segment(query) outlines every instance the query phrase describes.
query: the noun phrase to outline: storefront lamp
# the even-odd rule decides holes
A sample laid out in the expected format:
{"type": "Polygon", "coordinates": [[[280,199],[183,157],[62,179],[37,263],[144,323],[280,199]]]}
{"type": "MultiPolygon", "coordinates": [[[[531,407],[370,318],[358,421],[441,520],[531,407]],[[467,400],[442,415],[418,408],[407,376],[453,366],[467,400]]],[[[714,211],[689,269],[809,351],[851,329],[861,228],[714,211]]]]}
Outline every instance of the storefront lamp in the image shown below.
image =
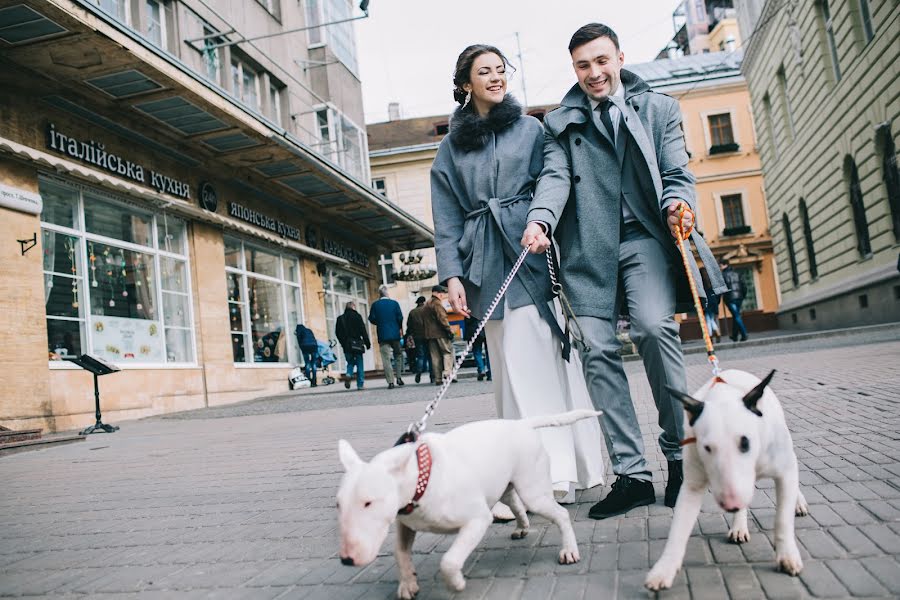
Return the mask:
{"type": "Polygon", "coordinates": [[[422,263],[424,256],[420,250],[401,253],[398,257],[403,266],[394,273],[394,279],[401,281],[419,281],[431,278],[436,275],[436,265],[428,263],[422,263]]]}

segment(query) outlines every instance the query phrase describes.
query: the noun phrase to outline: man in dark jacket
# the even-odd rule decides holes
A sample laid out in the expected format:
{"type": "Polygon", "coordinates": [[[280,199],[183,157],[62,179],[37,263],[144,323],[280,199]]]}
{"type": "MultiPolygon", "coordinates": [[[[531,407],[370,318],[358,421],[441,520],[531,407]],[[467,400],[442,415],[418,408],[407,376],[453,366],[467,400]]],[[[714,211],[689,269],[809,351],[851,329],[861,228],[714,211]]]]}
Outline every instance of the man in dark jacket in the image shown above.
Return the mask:
{"type": "Polygon", "coordinates": [[[380,299],[372,304],[369,315],[369,322],[375,324],[385,376],[389,389],[393,389],[396,376],[396,385],[403,386],[404,384],[401,375],[403,365],[401,344],[403,319],[401,308],[398,302],[388,297],[388,287],[382,284],[379,288],[380,299]]]}
{"type": "Polygon", "coordinates": [[[306,376],[310,381],[313,388],[317,386],[316,372],[318,357],[318,343],[312,330],[303,325],[298,323],[295,330],[295,334],[304,360],[304,372],[306,376]]]}
{"type": "Polygon", "coordinates": [[[454,354],[452,344],[453,332],[448,320],[448,316],[443,304],[448,292],[447,288],[442,285],[434,285],[432,289],[432,296],[426,303],[425,335],[427,339],[431,356],[433,377],[435,385],[442,385],[444,376],[449,376],[452,371],[454,354]]]}
{"type": "MultiPolygon", "coordinates": [[[[488,381],[492,380],[489,357],[486,353],[486,335],[483,328],[474,340],[471,351],[476,364],[478,381],[482,381],[486,376],[488,381]]],[[[464,339],[468,342],[472,340],[479,323],[479,320],[473,317],[468,317],[465,321],[464,339]]]]}
{"type": "Polygon", "coordinates": [[[729,289],[724,295],[725,304],[732,315],[733,319],[733,324],[731,330],[730,338],[733,342],[737,342],[740,334],[740,341],[745,341],[748,339],[747,330],[741,316],[741,306],[746,294],[746,287],[741,277],[730,265],[728,259],[722,257],[719,262],[725,282],[729,289]]]}
{"type": "Polygon", "coordinates": [[[415,382],[419,383],[423,372],[428,372],[433,383],[433,378],[430,355],[427,338],[425,336],[425,319],[428,318],[425,306],[426,300],[425,296],[419,296],[416,301],[416,307],[411,310],[407,317],[407,321],[406,334],[407,340],[412,340],[414,347],[414,360],[415,382]]]}
{"type": "Polygon", "coordinates": [[[364,389],[364,376],[363,355],[367,349],[371,347],[367,326],[357,311],[355,303],[351,301],[346,304],[344,313],[337,318],[335,325],[335,334],[343,350],[347,364],[346,377],[344,382],[345,388],[349,389],[354,368],[356,368],[357,389],[364,389]]]}

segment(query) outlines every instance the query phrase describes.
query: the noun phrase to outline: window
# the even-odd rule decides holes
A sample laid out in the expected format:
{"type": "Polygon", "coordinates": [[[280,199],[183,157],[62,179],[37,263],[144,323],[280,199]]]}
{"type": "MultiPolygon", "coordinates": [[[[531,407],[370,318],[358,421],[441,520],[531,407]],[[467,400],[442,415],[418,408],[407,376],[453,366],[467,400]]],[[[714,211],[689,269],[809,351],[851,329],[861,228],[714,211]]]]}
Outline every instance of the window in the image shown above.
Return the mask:
{"type": "Polygon", "coordinates": [[[387,198],[386,187],[386,182],[385,178],[372,178],[372,186],[375,190],[386,198],[387,198]]]}
{"type": "Polygon", "coordinates": [[[796,287],[799,283],[799,277],[791,230],[791,226],[789,218],[785,213],[782,219],[782,225],[789,262],[792,282],[796,287]]]}
{"type": "Polygon", "coordinates": [[[204,25],[203,30],[204,35],[202,57],[205,75],[211,81],[220,85],[220,78],[219,74],[220,68],[220,48],[211,47],[223,42],[223,38],[219,37],[212,37],[217,32],[208,25],[204,25]]]}
{"type": "Polygon", "coordinates": [[[732,126],[731,113],[723,113],[708,116],[708,120],[711,146],[709,152],[711,155],[725,152],[733,152],[738,150],[738,146],[735,142],[732,126]]]}
{"type": "Polygon", "coordinates": [[[441,136],[445,135],[449,133],[449,123],[439,123],[434,125],[434,131],[433,136],[441,136]]]}
{"type": "Polygon", "coordinates": [[[386,254],[380,255],[378,264],[381,266],[382,283],[385,285],[391,285],[395,283],[394,272],[394,267],[393,256],[390,254],[386,254]]]}
{"type": "Polygon", "coordinates": [[[834,30],[834,25],[830,11],[828,0],[821,0],[819,5],[821,13],[828,52],[830,57],[833,73],[836,82],[841,80],[841,72],[838,58],[837,47],[834,30]]]}
{"type": "Polygon", "coordinates": [[[319,150],[321,154],[327,158],[331,158],[334,148],[332,142],[333,134],[332,136],[330,121],[330,110],[326,108],[317,111],[316,116],[319,139],[319,150]]]}
{"type": "Polygon", "coordinates": [[[857,248],[861,256],[865,257],[871,254],[872,252],[867,220],[862,192],[857,167],[852,157],[848,155],[845,157],[844,170],[848,184],[853,218],[857,240],[857,248]]]}
{"type": "MultiPolygon", "coordinates": [[[[367,284],[365,279],[346,271],[327,267],[322,274],[322,283],[325,293],[324,297],[327,335],[331,339],[336,339],[335,332],[335,325],[337,317],[343,314],[347,302],[351,301],[355,303],[357,312],[361,315],[363,322],[367,324],[369,306],[367,284]]],[[[334,349],[338,357],[340,370],[346,368],[346,362],[341,345],[336,345],[334,349]]],[[[371,369],[374,365],[373,351],[367,350],[364,355],[364,364],[366,369],[371,369]]]]}
{"type": "Polygon", "coordinates": [[[876,144],[882,168],[882,177],[886,188],[895,239],[900,241],[900,173],[898,169],[896,153],[890,123],[878,128],[876,135],[876,144]]]}
{"type": "Polygon", "coordinates": [[[280,11],[279,0],[257,0],[270,14],[276,18],[280,18],[280,11]]]}
{"type": "Polygon", "coordinates": [[[45,203],[41,218],[49,355],[52,360],[82,353],[91,353],[114,363],[194,363],[194,340],[185,221],[164,213],[153,214],[141,212],[93,190],[41,177],[39,181],[40,192],[45,203]]]}
{"type": "Polygon", "coordinates": [[[745,219],[742,194],[731,194],[721,196],[720,201],[721,201],[724,227],[722,234],[723,236],[742,235],[750,232],[751,228],[746,224],[745,219]]]}
{"type": "Polygon", "coordinates": [[[364,180],[367,176],[367,146],[364,132],[338,110],[332,107],[327,107],[316,110],[320,152],[326,157],[356,178],[364,180]]]}
{"type": "Polygon", "coordinates": [[[783,64],[777,72],[777,76],[782,113],[784,120],[784,129],[790,142],[795,135],[792,111],[788,94],[787,83],[785,70],[783,64]]]}
{"type": "Polygon", "coordinates": [[[300,267],[297,259],[226,236],[225,241],[226,282],[233,356],[234,363],[299,363],[298,349],[292,336],[297,324],[303,321],[300,281],[300,267]]]}
{"type": "Polygon", "coordinates": [[[271,115],[272,120],[279,125],[282,125],[281,112],[281,92],[277,86],[270,84],[269,89],[269,99],[271,115]]]}
{"type": "Polygon", "coordinates": [[[745,289],[745,296],[741,308],[742,311],[750,311],[759,309],[757,298],[756,283],[753,267],[734,267],[735,271],[740,277],[745,289]]]}
{"type": "Polygon", "coordinates": [[[130,15],[128,9],[128,2],[125,0],[93,0],[93,3],[97,5],[103,10],[121,22],[126,24],[130,24],[130,15]]]}
{"type": "Polygon", "coordinates": [[[802,198],[799,203],[799,208],[804,237],[810,274],[811,279],[817,278],[818,274],[812,231],[809,219],[807,208],[805,201],[802,198]]]}
{"type": "Polygon", "coordinates": [[[249,107],[255,110],[259,111],[259,100],[258,77],[255,71],[243,62],[238,60],[232,60],[232,94],[249,107]]]}
{"type": "Polygon", "coordinates": [[[775,136],[772,108],[770,97],[767,93],[763,99],[763,105],[765,116],[765,124],[771,147],[775,158],[777,159],[779,155],[778,145],[775,136]]]}
{"type": "Polygon", "coordinates": [[[864,39],[864,45],[869,45],[867,44],[873,40],[875,34],[868,0],[858,0],[859,9],[859,13],[864,39]]]}
{"type": "Polygon", "coordinates": [[[307,0],[306,5],[308,25],[314,28],[309,30],[309,41],[310,45],[323,43],[328,45],[335,56],[339,60],[354,74],[358,71],[354,32],[352,22],[346,22],[319,27],[321,25],[343,21],[352,18],[352,10],[353,4],[348,0],[307,0]]]}
{"type": "Polygon", "coordinates": [[[159,0],[146,0],[146,35],[149,40],[161,49],[167,49],[167,42],[165,24],[165,8],[159,0]]]}

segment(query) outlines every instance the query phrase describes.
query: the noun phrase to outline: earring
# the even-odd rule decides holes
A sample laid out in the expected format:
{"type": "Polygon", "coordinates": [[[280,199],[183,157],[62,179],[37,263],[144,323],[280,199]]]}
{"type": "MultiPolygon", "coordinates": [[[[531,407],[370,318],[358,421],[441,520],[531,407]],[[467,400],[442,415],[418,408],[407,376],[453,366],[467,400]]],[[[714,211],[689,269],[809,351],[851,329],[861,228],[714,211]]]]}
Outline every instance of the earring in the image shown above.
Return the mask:
{"type": "Polygon", "coordinates": [[[465,101],[462,107],[464,109],[467,107],[471,100],[472,94],[471,90],[469,91],[466,96],[465,101]]]}

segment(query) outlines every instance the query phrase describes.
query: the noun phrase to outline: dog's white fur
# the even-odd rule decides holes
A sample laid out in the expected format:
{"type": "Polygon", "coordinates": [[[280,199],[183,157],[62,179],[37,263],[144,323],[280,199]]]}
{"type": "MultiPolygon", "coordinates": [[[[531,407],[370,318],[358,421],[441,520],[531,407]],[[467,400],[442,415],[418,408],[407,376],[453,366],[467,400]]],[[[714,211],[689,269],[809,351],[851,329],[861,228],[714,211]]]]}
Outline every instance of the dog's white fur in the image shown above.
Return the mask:
{"type": "Polygon", "coordinates": [[[663,553],[646,577],[645,586],[652,590],[669,588],[682,564],[687,542],[701,507],[702,500],[708,487],[719,505],[736,516],[727,538],[734,543],[748,542],[747,512],[758,478],[773,477],[776,487],[775,547],[778,567],[792,576],[798,575],[803,568],[794,533],[794,516],[808,514],[807,504],[799,490],[797,459],[781,405],[773,391],[767,386],[755,406],[761,416],[752,411],[744,401],[749,392],[760,386],[760,379],[743,371],[729,370],[720,374],[725,383],[714,383],[712,378],[691,397],[683,394],[682,401],[685,406],[685,438],[695,437],[697,442],[685,445],[683,451],[684,481],[675,506],[673,521],[663,553]],[[741,450],[743,436],[750,445],[745,451],[741,450]]]}
{"type": "Polygon", "coordinates": [[[553,495],[549,458],[535,429],[569,425],[579,420],[602,414],[591,410],[577,410],[565,413],[520,420],[489,420],[470,423],[444,433],[426,433],[415,444],[404,444],[379,453],[368,464],[359,457],[347,441],[339,440],[339,455],[346,471],[337,492],[341,559],[347,564],[362,566],[374,561],[392,522],[397,519],[397,539],[395,552],[400,578],[397,597],[408,600],[416,595],[418,587],[411,557],[411,548],[417,531],[459,534],[441,560],[440,570],[448,586],[455,591],[463,591],[465,584],[462,569],[464,562],[480,541],[493,520],[491,508],[499,499],[509,505],[518,523],[512,537],[519,540],[527,535],[529,527],[526,509],[553,521],[561,529],[562,541],[559,563],[570,564],[580,560],[575,534],[567,511],[556,502],[553,495]],[[428,445],[432,458],[432,469],[427,489],[410,515],[396,514],[413,498],[418,472],[416,449],[421,442],[428,445]]]}

